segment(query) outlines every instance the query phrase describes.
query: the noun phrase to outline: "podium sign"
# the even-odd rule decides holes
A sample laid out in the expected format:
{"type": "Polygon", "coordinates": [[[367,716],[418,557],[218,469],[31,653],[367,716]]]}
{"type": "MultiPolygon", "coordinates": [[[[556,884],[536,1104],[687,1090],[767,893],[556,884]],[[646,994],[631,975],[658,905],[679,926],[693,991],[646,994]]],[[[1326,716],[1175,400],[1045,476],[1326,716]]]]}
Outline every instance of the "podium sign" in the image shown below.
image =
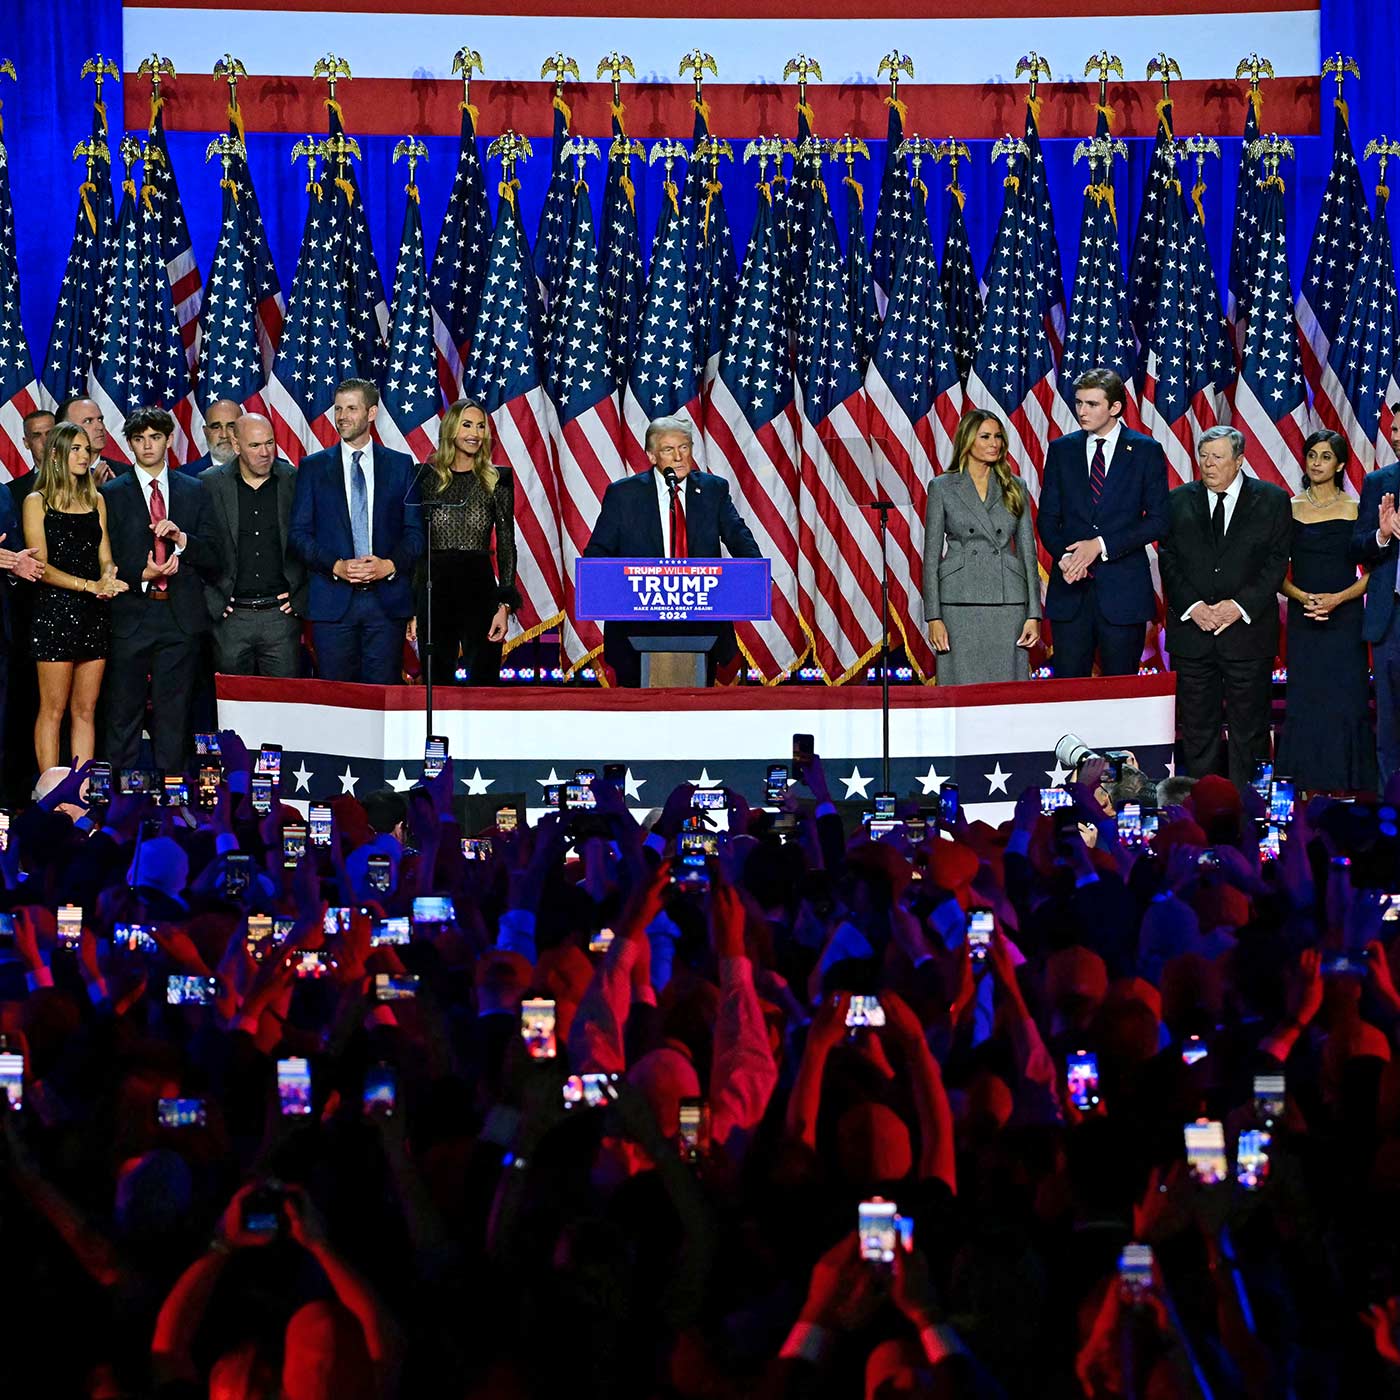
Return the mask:
{"type": "Polygon", "coordinates": [[[575,616],[585,620],[639,623],[712,623],[767,620],[771,615],[771,565],[767,559],[712,558],[708,559],[580,558],[576,563],[575,616]]]}

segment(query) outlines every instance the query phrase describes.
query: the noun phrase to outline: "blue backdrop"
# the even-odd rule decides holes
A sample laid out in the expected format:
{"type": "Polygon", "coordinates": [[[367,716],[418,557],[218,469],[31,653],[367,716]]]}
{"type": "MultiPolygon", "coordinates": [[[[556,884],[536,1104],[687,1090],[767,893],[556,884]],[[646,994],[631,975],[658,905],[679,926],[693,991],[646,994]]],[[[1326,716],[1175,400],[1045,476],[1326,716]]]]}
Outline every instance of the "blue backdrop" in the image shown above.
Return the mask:
{"type": "MultiPolygon", "coordinates": [[[[3,85],[4,117],[15,201],[23,322],[37,366],[44,355],[73,224],[79,168],[71,159],[73,146],[90,131],[92,82],[77,80],[83,62],[97,51],[121,58],[120,0],[66,0],[61,10],[29,0],[17,0],[9,9],[4,56],[14,57],[21,81],[3,85]]],[[[1322,54],[1352,54],[1361,66],[1363,82],[1348,81],[1351,127],[1358,155],[1372,137],[1400,132],[1400,0],[1322,0],[1322,54]]],[[[292,283],[304,210],[303,177],[289,157],[297,136],[249,134],[249,160],[284,292],[292,283]]],[[[396,136],[358,137],[365,156],[359,172],[386,287],[391,285],[403,215],[406,168],[390,166],[396,136]]],[[[216,244],[220,209],[217,167],[203,162],[211,133],[171,132],[169,145],[199,265],[206,273],[216,244]]],[[[1291,268],[1296,291],[1329,165],[1333,110],[1324,100],[1322,135],[1296,140],[1297,160],[1286,169],[1291,268]]],[[[1073,140],[1046,140],[1045,151],[1067,286],[1074,276],[1085,168],[1072,168],[1073,140]]],[[[990,142],[974,142],[972,160],[961,175],[975,263],[981,269],[993,240],[1002,200],[1001,172],[989,160],[990,142]]],[[[1223,289],[1241,141],[1222,140],[1223,160],[1208,163],[1206,212],[1223,289]]],[[[429,138],[429,161],[417,171],[428,247],[436,241],[455,166],[456,138],[429,138]]],[[[1130,252],[1152,142],[1134,139],[1116,177],[1124,257],[1130,252]]],[[[755,207],[752,170],[725,169],[726,200],[741,258],[755,207]]],[[[536,157],[520,169],[525,227],[534,233],[548,175],[548,142],[535,142],[536,157]]],[[[660,165],[637,175],[639,218],[647,251],[660,203],[660,165]]],[[[870,166],[856,172],[866,187],[866,234],[873,221],[885,143],[872,141],[870,166]]],[[[936,246],[941,246],[945,216],[944,178],[929,178],[936,246]]],[[[121,83],[108,83],[106,91],[113,128],[121,126],[121,83]]],[[[348,130],[355,132],[354,82],[342,89],[348,130]]],[[[217,52],[237,47],[235,35],[211,39],[211,64],[217,52]]],[[[601,205],[602,171],[590,172],[596,210],[601,205]]],[[[489,106],[481,112],[483,133],[495,134],[489,106]]],[[[819,86],[812,93],[820,132],[822,108],[819,86]]],[[[1363,169],[1368,190],[1375,184],[1375,162],[1363,169]]],[[[1085,102],[1084,133],[1091,134],[1094,114],[1085,102]]],[[[833,199],[844,237],[845,201],[833,199]]],[[[1179,60],[1189,73],[1189,49],[1183,48],[1179,60]]],[[[493,201],[496,171],[487,169],[493,201]]]]}

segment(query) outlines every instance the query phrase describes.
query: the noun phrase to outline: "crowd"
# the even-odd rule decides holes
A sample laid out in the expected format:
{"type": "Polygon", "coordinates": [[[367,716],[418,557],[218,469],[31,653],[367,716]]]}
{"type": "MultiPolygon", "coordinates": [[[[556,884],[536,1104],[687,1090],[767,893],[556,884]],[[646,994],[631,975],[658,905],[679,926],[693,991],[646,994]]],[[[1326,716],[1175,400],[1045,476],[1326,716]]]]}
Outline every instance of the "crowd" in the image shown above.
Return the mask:
{"type": "Polygon", "coordinates": [[[87,766],[45,774],[36,803],[13,817],[0,865],[0,1082],[14,1111],[0,1114],[6,1395],[312,1400],[391,1396],[1333,1397],[1400,1393],[1400,1084],[1395,1071],[1399,781],[1376,802],[1294,801],[1285,783],[1239,790],[1222,778],[1148,780],[1130,756],[1085,753],[1066,788],[1026,791],[1001,829],[966,821],[951,792],[930,809],[901,801],[891,822],[844,825],[815,757],[770,807],[681,787],[639,826],[616,785],[594,778],[595,806],[528,822],[504,807],[488,832],[460,828],[451,762],[416,789],[340,798],[328,814],[251,808],[254,762],[236,734],[222,732],[212,806],[157,807],[147,794],[90,794],[87,766]]]}

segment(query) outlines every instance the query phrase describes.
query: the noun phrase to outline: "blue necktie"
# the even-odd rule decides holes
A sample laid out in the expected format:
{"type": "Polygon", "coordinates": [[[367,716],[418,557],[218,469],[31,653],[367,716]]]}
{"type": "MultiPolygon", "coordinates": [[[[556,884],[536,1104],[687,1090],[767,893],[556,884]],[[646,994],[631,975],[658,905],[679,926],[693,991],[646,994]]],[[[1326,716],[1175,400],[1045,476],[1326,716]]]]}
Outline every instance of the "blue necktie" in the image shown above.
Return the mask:
{"type": "Polygon", "coordinates": [[[351,505],[352,545],[356,558],[368,557],[371,552],[367,483],[361,463],[363,449],[352,452],[351,505]]]}

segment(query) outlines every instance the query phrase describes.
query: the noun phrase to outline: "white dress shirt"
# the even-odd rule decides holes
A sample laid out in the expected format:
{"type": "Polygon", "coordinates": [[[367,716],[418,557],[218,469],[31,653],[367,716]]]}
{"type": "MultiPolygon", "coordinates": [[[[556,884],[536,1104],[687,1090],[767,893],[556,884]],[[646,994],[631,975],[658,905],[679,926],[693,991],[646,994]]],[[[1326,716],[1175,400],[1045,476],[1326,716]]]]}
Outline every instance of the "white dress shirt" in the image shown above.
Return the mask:
{"type": "MultiPolygon", "coordinates": [[[[171,518],[170,513],[171,508],[169,484],[167,467],[163,464],[157,473],[149,473],[139,466],[134,466],[133,471],[142,492],[144,501],[149,515],[153,484],[158,482],[165,505],[167,519],[171,518]]],[[[172,540],[167,540],[168,545],[175,555],[183,553],[183,547],[172,540]]],[[[143,593],[149,589],[150,580],[142,580],[141,586],[143,593]]],[[[152,535],[152,555],[154,555],[154,535],[152,535]]]]}
{"type": "MultiPolygon", "coordinates": [[[[663,557],[668,557],[672,554],[670,534],[670,489],[660,468],[653,468],[655,480],[660,517],[663,546],[663,557]]],[[[680,507],[684,513],[686,501],[686,479],[680,479],[678,492],[680,507]]]]}
{"type": "Polygon", "coordinates": [[[1097,442],[1102,440],[1104,444],[1105,476],[1111,468],[1114,453],[1122,431],[1121,420],[1115,420],[1111,429],[1105,434],[1088,434],[1085,443],[1086,463],[1091,470],[1097,442]]]}
{"type": "MultiPolygon", "coordinates": [[[[1244,472],[1240,470],[1224,493],[1223,509],[1225,513],[1224,520],[1224,532],[1227,537],[1230,524],[1242,490],[1244,472]]],[[[1217,503],[1217,492],[1207,488],[1207,507],[1208,515],[1213,518],[1217,503]]],[[[1191,614],[1204,600],[1198,599],[1182,614],[1181,621],[1189,620],[1191,614]]],[[[1239,610],[1243,621],[1248,625],[1252,620],[1236,600],[1230,599],[1239,610]]]]}
{"type": "Polygon", "coordinates": [[[342,463],[347,507],[351,512],[352,528],[353,524],[353,452],[362,450],[360,465],[365,477],[371,553],[373,550],[374,492],[374,470],[373,443],[372,439],[361,449],[353,449],[346,443],[341,443],[342,463]]]}

